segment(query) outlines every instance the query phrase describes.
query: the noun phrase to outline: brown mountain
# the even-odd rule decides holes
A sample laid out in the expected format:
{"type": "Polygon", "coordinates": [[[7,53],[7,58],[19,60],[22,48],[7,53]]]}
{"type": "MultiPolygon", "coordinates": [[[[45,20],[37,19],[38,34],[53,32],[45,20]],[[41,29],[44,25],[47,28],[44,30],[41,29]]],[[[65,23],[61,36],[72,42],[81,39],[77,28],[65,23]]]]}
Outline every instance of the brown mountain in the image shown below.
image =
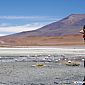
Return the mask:
{"type": "Polygon", "coordinates": [[[1,45],[9,46],[11,45],[12,46],[16,45],[21,46],[26,46],[33,45],[31,46],[41,45],[39,46],[44,45],[44,46],[47,45],[51,45],[49,46],[53,45],[51,46],[55,45],[53,46],[58,45],[82,45],[83,43],[82,35],[79,32],[85,24],[85,14],[72,14],[70,15],[65,18],[63,18],[63,19],[53,23],[47,25],[43,27],[33,31],[27,31],[14,34],[6,36],[0,38],[0,45],[3,46],[1,45]]]}
{"type": "Polygon", "coordinates": [[[30,36],[61,36],[71,34],[79,34],[80,29],[84,26],[82,25],[85,25],[85,14],[72,14],[67,17],[61,20],[47,25],[43,27],[36,30],[31,31],[27,31],[19,33],[17,33],[10,36],[23,36],[21,37],[30,36]]]}

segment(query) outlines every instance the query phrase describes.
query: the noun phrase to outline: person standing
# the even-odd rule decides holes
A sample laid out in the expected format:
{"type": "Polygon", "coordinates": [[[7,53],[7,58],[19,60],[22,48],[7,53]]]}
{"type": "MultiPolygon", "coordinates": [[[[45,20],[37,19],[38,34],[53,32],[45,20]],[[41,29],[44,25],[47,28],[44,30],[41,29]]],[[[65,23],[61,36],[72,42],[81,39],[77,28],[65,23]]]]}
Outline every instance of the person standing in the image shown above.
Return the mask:
{"type": "Polygon", "coordinates": [[[83,34],[84,44],[85,42],[85,24],[83,27],[83,34]]]}
{"type": "Polygon", "coordinates": [[[83,34],[84,43],[85,45],[85,26],[84,24],[82,31],[81,29],[80,33],[83,34]]]}

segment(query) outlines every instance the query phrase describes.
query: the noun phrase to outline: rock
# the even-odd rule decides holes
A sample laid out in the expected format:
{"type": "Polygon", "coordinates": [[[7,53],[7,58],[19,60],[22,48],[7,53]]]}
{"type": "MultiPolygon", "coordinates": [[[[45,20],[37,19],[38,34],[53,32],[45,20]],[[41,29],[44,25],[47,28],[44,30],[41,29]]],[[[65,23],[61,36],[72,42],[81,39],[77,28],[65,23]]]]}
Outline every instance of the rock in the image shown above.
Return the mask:
{"type": "Polygon", "coordinates": [[[31,85],[37,85],[39,84],[31,83],[31,85]]]}
{"type": "Polygon", "coordinates": [[[58,82],[54,82],[54,84],[60,84],[58,82]]]}
{"type": "Polygon", "coordinates": [[[40,83],[40,85],[44,85],[46,84],[40,83]]]}

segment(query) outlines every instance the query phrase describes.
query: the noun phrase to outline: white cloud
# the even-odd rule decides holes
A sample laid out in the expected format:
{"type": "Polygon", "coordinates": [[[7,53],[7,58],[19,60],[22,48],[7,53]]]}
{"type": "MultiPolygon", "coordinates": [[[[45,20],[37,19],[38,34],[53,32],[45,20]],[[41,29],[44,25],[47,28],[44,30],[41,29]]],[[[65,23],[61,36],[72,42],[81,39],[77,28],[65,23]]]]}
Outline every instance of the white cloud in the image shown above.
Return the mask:
{"type": "Polygon", "coordinates": [[[9,35],[9,34],[18,33],[18,32],[22,32],[22,31],[30,31],[30,30],[34,30],[39,28],[47,24],[60,19],[56,19],[56,17],[52,17],[52,16],[0,16],[0,19],[5,22],[5,23],[0,23],[0,35],[9,35]],[[17,24],[18,21],[17,20],[19,20],[19,23],[21,21],[25,22],[26,19],[26,22],[28,22],[28,20],[31,21],[33,24],[17,25],[15,26],[13,24],[15,24],[15,22],[10,22],[15,20],[17,24]],[[39,22],[39,23],[35,23],[35,21],[39,22]],[[8,24],[11,23],[11,24],[8,24]],[[8,22],[6,23],[6,22],[8,22]],[[4,20],[3,19],[4,19],[4,20]],[[11,25],[12,24],[12,25],[11,25]]]}
{"type": "Polygon", "coordinates": [[[24,31],[28,31],[37,29],[45,25],[37,23],[32,23],[34,24],[28,24],[17,26],[0,26],[0,35],[7,35],[20,32],[24,31]]]}
{"type": "Polygon", "coordinates": [[[31,19],[31,20],[33,19],[36,20],[34,19],[39,20],[55,20],[56,18],[57,17],[49,16],[0,16],[0,19],[31,19]]]}

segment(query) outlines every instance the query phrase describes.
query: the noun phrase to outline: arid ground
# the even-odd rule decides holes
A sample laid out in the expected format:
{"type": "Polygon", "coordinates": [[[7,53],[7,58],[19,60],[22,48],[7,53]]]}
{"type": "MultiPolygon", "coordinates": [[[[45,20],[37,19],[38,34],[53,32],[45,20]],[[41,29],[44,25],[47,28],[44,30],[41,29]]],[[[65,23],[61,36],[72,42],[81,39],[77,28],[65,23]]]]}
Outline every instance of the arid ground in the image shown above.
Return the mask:
{"type": "Polygon", "coordinates": [[[10,37],[1,37],[0,40],[0,45],[3,46],[10,46],[8,47],[13,46],[64,46],[79,45],[84,45],[83,39],[81,34],[77,34],[75,35],[68,35],[64,36],[50,37],[12,37],[14,38],[10,37]]]}

